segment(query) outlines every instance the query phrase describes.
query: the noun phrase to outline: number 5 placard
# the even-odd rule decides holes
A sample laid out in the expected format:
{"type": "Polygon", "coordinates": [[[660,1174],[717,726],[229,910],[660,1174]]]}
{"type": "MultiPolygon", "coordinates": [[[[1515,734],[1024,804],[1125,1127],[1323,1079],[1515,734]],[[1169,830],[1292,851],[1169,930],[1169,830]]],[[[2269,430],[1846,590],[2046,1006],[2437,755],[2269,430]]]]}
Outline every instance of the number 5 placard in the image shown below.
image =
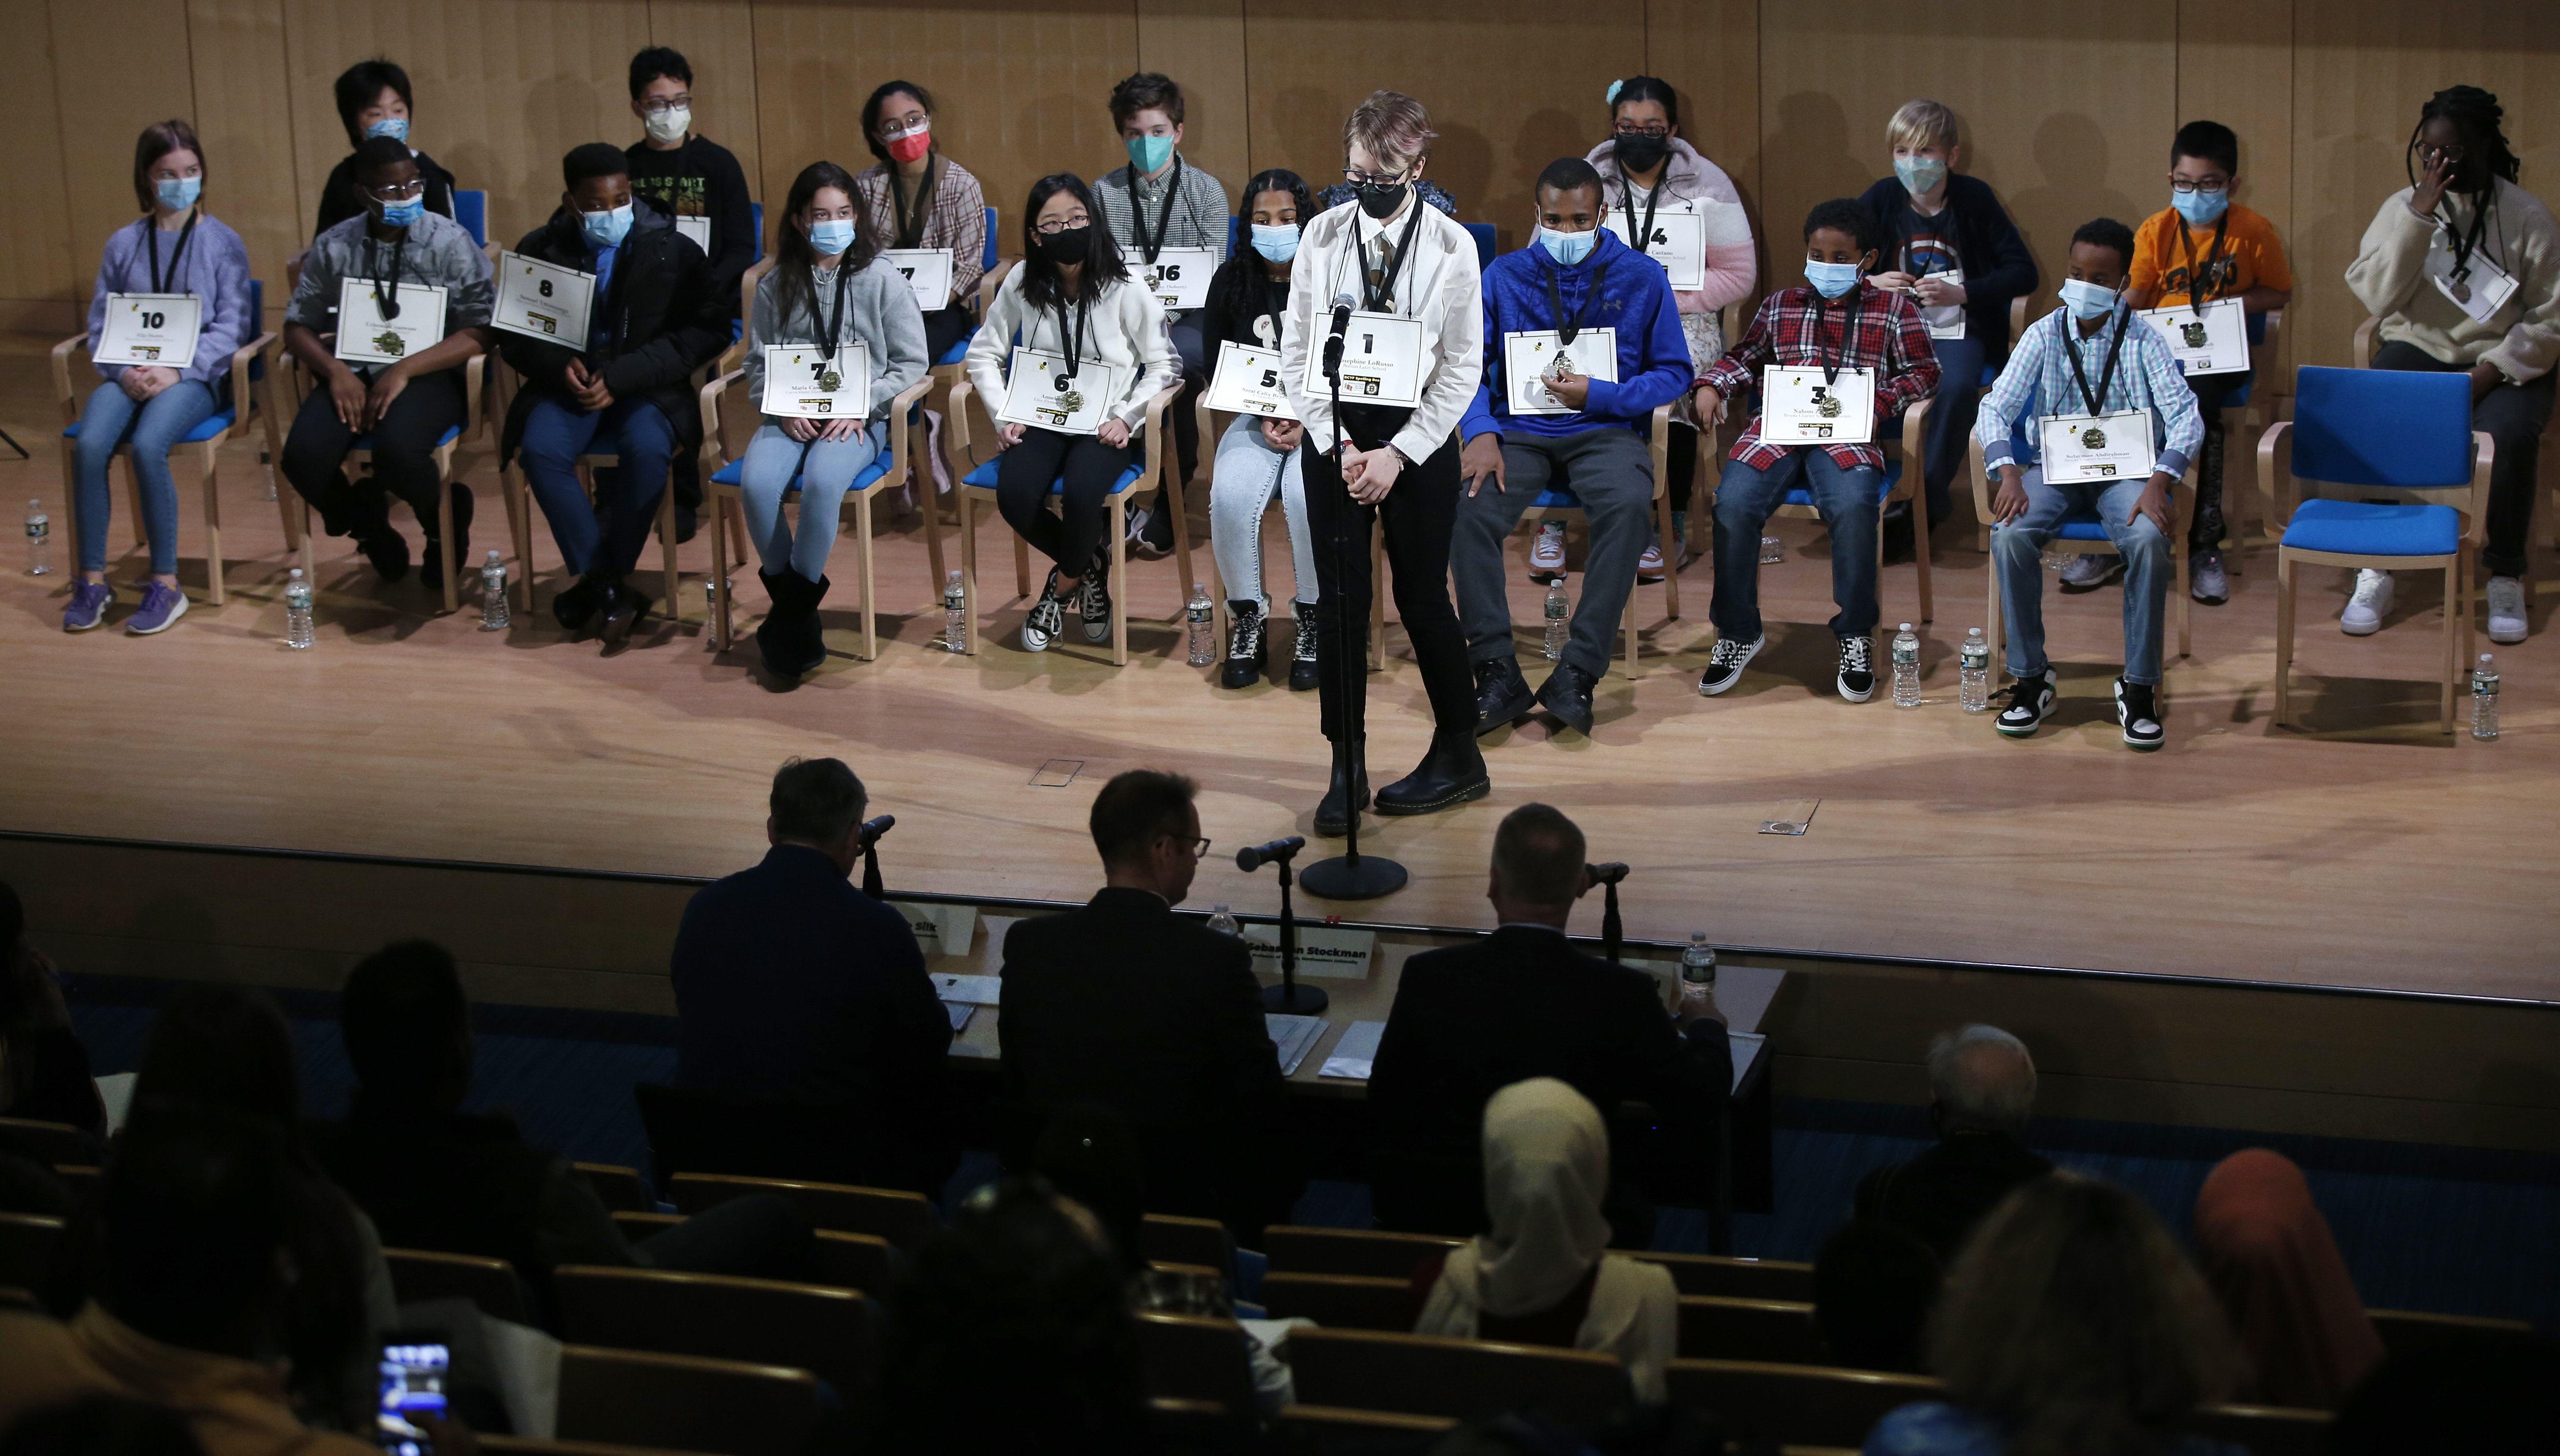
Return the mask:
{"type": "Polygon", "coordinates": [[[1295,420],[1296,416],[1281,382],[1278,353],[1252,348],[1230,341],[1221,342],[1218,360],[1205,401],[1209,409],[1252,414],[1262,417],[1295,420]]]}
{"type": "Polygon", "coordinates": [[[595,279],[593,275],[510,251],[502,252],[496,272],[497,292],[492,322],[496,327],[583,352],[586,348],[595,279]]]}

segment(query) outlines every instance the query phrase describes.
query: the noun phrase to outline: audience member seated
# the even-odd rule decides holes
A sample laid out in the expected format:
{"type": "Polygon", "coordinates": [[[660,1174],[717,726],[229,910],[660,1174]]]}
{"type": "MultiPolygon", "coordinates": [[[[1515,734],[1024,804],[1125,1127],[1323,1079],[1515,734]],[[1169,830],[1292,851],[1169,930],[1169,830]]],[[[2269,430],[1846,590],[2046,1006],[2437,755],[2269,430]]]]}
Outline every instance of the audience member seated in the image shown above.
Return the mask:
{"type": "Polygon", "coordinates": [[[1905,1373],[1921,1373],[1927,1323],[1942,1284],[1942,1267],[1935,1251],[1903,1228],[1872,1219],[1854,1219],[1834,1232],[1819,1251],[1814,1270],[1815,1322],[1836,1366],[1905,1373]]]}
{"type": "Polygon", "coordinates": [[[783,764],[772,781],[764,861],[699,891],[686,907],[670,962],[680,1024],[676,1085],[745,1102],[794,1104],[807,1109],[810,1126],[834,1125],[831,1147],[810,1149],[811,1161],[807,1176],[939,1194],[958,1156],[943,1116],[951,1026],[925,969],[924,957],[902,913],[848,883],[858,858],[868,792],[849,766],[835,758],[793,759],[783,764]]]}
{"type": "Polygon", "coordinates": [[[1543,1076],[1507,1086],[1488,1099],[1481,1143],[1492,1227],[1419,1271],[1415,1282],[1428,1290],[1416,1334],[1565,1347],[1615,1355],[1626,1363],[1637,1399],[1650,1404],[1665,1400],[1664,1364],[1678,1354],[1679,1293],[1668,1267],[1605,1252],[1612,1230],[1600,1207],[1609,1182],[1609,1135],[1599,1111],[1571,1085],[1543,1076]]]}
{"type": "Polygon", "coordinates": [[[347,1121],[315,1130],[322,1164],[373,1219],[387,1245],[504,1258],[537,1285],[555,1264],[603,1264],[785,1279],[807,1279],[814,1271],[813,1237],[802,1213],[778,1196],[762,1195],[724,1203],[636,1243],[626,1241],[593,1190],[565,1159],[525,1143],[509,1117],[460,1111],[471,1075],[472,1042],[465,999],[452,955],[433,943],[395,942],[353,969],[341,997],[342,1031],[357,1082],[347,1121]]]}
{"type": "MultiPolygon", "coordinates": [[[[1670,1014],[1651,976],[1576,951],[1564,934],[1574,902],[1589,889],[1584,835],[1564,814],[1540,803],[1514,810],[1497,830],[1488,894],[1501,927],[1480,941],[1416,955],[1407,962],[1371,1070],[1372,1194],[1379,1223],[1388,1228],[1467,1235],[1490,1229],[1483,1151],[1487,1101],[1503,1087],[1541,1076],[1563,1080],[1609,1118],[1623,1101],[1641,1096],[1702,1166],[1712,1162],[1716,1111],[1730,1096],[1731,1066],[1723,1020],[1704,989],[1684,987],[1670,1014]]],[[[1609,1220],[1625,1246],[1650,1245],[1650,1214],[1624,1189],[1612,1191],[1609,1220]]]]}
{"type": "Polygon", "coordinates": [[[127,1129],[103,1180],[99,1203],[103,1234],[97,1294],[68,1325],[31,1312],[0,1309],[0,1431],[27,1415],[90,1393],[130,1396],[182,1410],[209,1456],[367,1456],[374,1447],[348,1436],[305,1427],[289,1399],[283,1330],[291,1261],[289,1171],[274,1131],[250,1119],[175,1104],[127,1129]]]}
{"type": "Polygon", "coordinates": [[[1933,1097],[1929,1114],[1940,1140],[1937,1146],[1908,1161],[1878,1169],[1861,1181],[1855,1196],[1855,1215],[1896,1224],[1928,1243],[1944,1265],[1952,1263],[1973,1227],[2016,1186],[2051,1171],[2050,1163],[2019,1145],[2036,1094],[2035,1064],[2022,1042],[1996,1028],[1974,1024],[1934,1038],[1927,1058],[1933,1097]]]}
{"type": "Polygon", "coordinates": [[[2331,1428],[2329,1450],[2336,1456],[2402,1456],[2414,1452],[2519,1452],[2542,1447],[2554,1429],[2553,1394],[2560,1389],[2560,1347],[2546,1337],[2505,1332],[2462,1332],[2429,1343],[2414,1352],[2389,1358],[2345,1399],[2331,1428]]]}
{"type": "Polygon", "coordinates": [[[2204,1182],[2194,1209],[2193,1235],[2198,1264],[2220,1301],[2248,1360],[2236,1398],[2253,1403],[2330,1409],[2383,1360],[2384,1348],[2300,1168],[2276,1152],[2252,1148],[2221,1161],[2204,1182]]]}
{"type": "Polygon", "coordinates": [[[206,1456],[205,1449],[180,1413],[164,1406],[119,1396],[95,1394],[32,1413],[19,1420],[0,1440],[0,1456],[206,1456]]]}
{"type": "Polygon", "coordinates": [[[1246,944],[1171,912],[1187,894],[1204,850],[1192,779],[1153,770],[1131,770],[1114,777],[1095,798],[1088,825],[1106,872],[1106,886],[1082,909],[1019,921],[1005,937],[999,1032],[1004,1089],[1026,1119],[1014,1141],[1027,1150],[1047,1112],[1076,1102],[1108,1106],[1126,1119],[1138,1137],[1150,1212],[1217,1217],[1250,1246],[1266,1223],[1285,1218],[1304,1184],[1285,1134],[1284,1086],[1246,944]]]}
{"type": "Polygon", "coordinates": [[[52,962],[26,940],[24,905],[14,889],[0,883],[0,1116],[69,1124],[101,1139],[105,1132],[105,1114],[92,1077],[87,1052],[75,1035],[52,962]]]}
{"type": "MultiPolygon", "coordinates": [[[[379,57],[351,67],[334,81],[336,107],[352,149],[360,153],[366,141],[382,136],[399,143],[415,163],[424,186],[420,199],[424,210],[448,219],[454,218],[455,177],[426,154],[406,145],[411,125],[413,102],[410,81],[402,67],[379,57]]],[[[367,203],[360,187],[358,156],[352,153],[335,166],[324,183],[313,232],[314,238],[342,222],[365,215],[367,203]]]]}

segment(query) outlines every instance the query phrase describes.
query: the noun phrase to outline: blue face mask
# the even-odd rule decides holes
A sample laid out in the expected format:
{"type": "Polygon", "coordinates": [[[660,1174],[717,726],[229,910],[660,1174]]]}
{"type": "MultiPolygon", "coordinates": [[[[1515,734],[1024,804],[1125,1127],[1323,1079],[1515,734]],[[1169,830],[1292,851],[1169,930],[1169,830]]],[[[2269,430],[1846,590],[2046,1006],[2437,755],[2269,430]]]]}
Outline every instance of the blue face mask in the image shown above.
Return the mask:
{"type": "Polygon", "coordinates": [[[581,212],[580,217],[583,234],[588,243],[599,248],[611,248],[619,246],[631,230],[635,215],[635,205],[627,202],[619,207],[597,212],[581,212]]]}
{"type": "Polygon", "coordinates": [[[2113,311],[2119,296],[2115,291],[2085,280],[2065,279],[2059,286],[2059,296],[2074,318],[2084,323],[2101,317],[2113,311]]]}
{"type": "Polygon", "coordinates": [[[1944,181],[1948,175],[1949,165],[1944,159],[1905,156],[1896,158],[1893,163],[1896,176],[1911,195],[1916,197],[1927,192],[1944,181]]]}
{"type": "Polygon", "coordinates": [[[1540,226],[1535,229],[1534,240],[1557,263],[1570,267],[1584,260],[1595,248],[1599,235],[1597,230],[1579,233],[1559,233],[1540,226]]]}
{"type": "Polygon", "coordinates": [[[808,235],[813,247],[822,254],[832,256],[843,253],[853,243],[856,231],[854,221],[847,219],[829,219],[815,222],[809,228],[808,235]]]}
{"type": "Polygon", "coordinates": [[[199,177],[161,179],[155,182],[156,197],[160,206],[173,212],[182,212],[195,205],[201,194],[203,179],[199,177]]]}
{"type": "Polygon", "coordinates": [[[1851,290],[1857,283],[1860,273],[1859,264],[1810,260],[1805,263],[1805,273],[1808,283],[1826,298],[1838,298],[1851,290]]]}
{"type": "Polygon", "coordinates": [[[405,227],[415,224],[424,214],[425,210],[422,195],[395,203],[382,204],[382,219],[386,225],[394,227],[405,227]]]}
{"type": "Polygon", "coordinates": [[[2199,189],[2191,192],[2172,192],[2172,207],[2190,227],[2199,227],[2210,225],[2223,216],[2229,205],[2227,189],[2209,193],[2199,189]]]}
{"type": "Polygon", "coordinates": [[[384,117],[369,124],[366,128],[366,137],[388,136],[404,143],[409,131],[409,120],[404,117],[384,117]]]}
{"type": "Polygon", "coordinates": [[[1294,224],[1268,225],[1250,224],[1251,244],[1256,252],[1271,262],[1280,263],[1290,262],[1299,248],[1302,231],[1294,224]]]}
{"type": "Polygon", "coordinates": [[[1172,158],[1175,143],[1173,136],[1150,136],[1127,138],[1125,147],[1133,165],[1143,174],[1151,174],[1164,168],[1172,158]]]}

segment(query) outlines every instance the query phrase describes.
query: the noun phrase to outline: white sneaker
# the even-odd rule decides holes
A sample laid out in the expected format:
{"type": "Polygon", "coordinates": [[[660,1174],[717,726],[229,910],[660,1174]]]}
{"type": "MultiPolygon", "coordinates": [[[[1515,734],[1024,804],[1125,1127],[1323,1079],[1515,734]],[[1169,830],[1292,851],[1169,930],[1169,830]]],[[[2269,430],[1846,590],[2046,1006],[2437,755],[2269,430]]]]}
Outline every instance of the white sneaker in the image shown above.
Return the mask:
{"type": "Polygon", "coordinates": [[[2066,589],[2076,591],[2092,590],[2105,584],[2124,571],[2126,563],[2120,555],[2098,554],[2081,554],[2059,572],[2059,584],[2066,589]]]}
{"type": "Polygon", "coordinates": [[[2361,568],[2358,572],[2355,587],[2341,614],[2340,627],[2345,634],[2358,636],[2369,635],[2378,630],[2394,602],[2395,582],[2390,571],[2374,568],[2361,568]]]}
{"type": "Polygon", "coordinates": [[[1566,560],[1565,526],[1563,522],[1550,520],[1541,523],[1532,545],[1528,574],[1531,579],[1541,582],[1551,582],[1565,575],[1566,560]]]}
{"type": "Polygon", "coordinates": [[[2529,628],[2525,593],[2520,578],[2509,576],[2491,576],[2487,582],[2486,634],[2491,641],[2500,644],[2519,644],[2526,640],[2529,628]]]}
{"type": "Polygon", "coordinates": [[[1657,583],[1664,579],[1666,572],[1664,557],[1659,543],[1650,541],[1639,559],[1638,581],[1645,583],[1657,583]]]}

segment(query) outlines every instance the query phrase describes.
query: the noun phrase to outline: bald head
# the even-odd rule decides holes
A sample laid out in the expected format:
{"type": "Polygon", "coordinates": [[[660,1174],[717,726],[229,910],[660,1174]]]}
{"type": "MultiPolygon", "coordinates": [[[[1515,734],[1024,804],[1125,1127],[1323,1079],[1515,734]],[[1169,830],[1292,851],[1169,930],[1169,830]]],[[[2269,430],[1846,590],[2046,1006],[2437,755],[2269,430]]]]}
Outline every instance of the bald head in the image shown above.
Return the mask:
{"type": "Polygon", "coordinates": [[[2036,1093],[2036,1070],[2026,1047],[2015,1037],[1992,1026],[1970,1025],[1935,1037],[1930,1048],[1928,1066],[1941,1131],[1980,1130],[2020,1134],[2027,1124],[2036,1093]]]}

